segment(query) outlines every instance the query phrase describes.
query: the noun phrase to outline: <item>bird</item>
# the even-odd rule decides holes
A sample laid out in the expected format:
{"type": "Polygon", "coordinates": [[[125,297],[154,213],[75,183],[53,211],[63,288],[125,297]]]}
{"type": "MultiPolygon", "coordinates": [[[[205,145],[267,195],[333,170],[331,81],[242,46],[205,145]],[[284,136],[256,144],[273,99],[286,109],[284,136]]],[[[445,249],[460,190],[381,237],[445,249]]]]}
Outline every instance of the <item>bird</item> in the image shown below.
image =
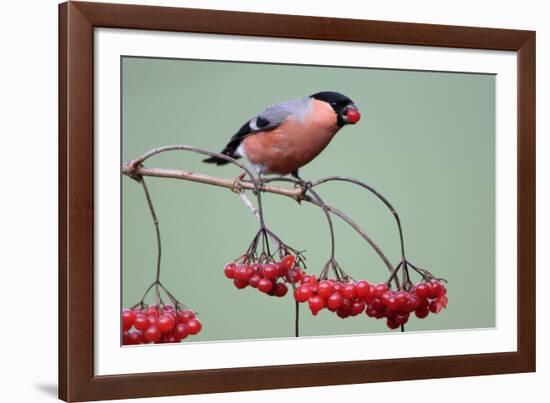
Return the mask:
{"type": "MultiPolygon", "coordinates": [[[[299,174],[299,169],[312,161],[324,150],[341,128],[349,124],[355,124],[360,120],[361,115],[355,103],[348,97],[338,92],[332,91],[321,91],[305,97],[273,104],[247,121],[231,138],[221,153],[235,159],[243,157],[249,161],[259,176],[264,175],[277,175],[284,176],[289,174],[298,180],[302,180],[299,174]]],[[[218,165],[224,165],[230,162],[217,156],[213,156],[202,161],[218,165]]]]}

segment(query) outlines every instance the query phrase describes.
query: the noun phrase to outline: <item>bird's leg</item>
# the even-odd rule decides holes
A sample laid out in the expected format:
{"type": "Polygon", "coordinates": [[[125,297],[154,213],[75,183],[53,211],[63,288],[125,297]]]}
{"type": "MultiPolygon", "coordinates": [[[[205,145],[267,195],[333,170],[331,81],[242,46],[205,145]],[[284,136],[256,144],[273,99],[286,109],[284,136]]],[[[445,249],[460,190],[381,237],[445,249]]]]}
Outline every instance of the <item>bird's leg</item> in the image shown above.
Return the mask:
{"type": "Polygon", "coordinates": [[[259,169],[258,172],[258,179],[259,187],[254,189],[253,192],[257,197],[258,195],[258,193],[262,191],[263,184],[261,183],[263,182],[262,177],[262,173],[259,169]]]}
{"type": "Polygon", "coordinates": [[[296,171],[291,172],[291,176],[298,180],[299,182],[295,184],[296,187],[300,187],[302,189],[302,193],[299,199],[299,201],[303,200],[309,188],[311,187],[312,183],[303,179],[299,176],[298,170],[294,170],[296,171]]]}

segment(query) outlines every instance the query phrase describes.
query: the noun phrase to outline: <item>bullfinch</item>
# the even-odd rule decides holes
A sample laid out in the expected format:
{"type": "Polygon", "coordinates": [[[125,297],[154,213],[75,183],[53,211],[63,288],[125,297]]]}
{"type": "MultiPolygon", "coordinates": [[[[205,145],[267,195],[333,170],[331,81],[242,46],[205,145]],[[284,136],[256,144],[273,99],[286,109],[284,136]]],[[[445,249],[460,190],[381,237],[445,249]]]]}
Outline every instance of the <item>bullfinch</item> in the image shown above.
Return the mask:
{"type": "MultiPolygon", "coordinates": [[[[260,175],[266,174],[291,175],[300,180],[298,170],[310,162],[321,153],[340,129],[347,124],[356,124],[361,118],[360,113],[351,99],[341,93],[330,91],[323,91],[303,98],[286,101],[272,105],[246,122],[230,140],[221,153],[236,159],[242,157],[246,158],[260,175]]],[[[229,162],[216,156],[202,161],[224,166],[229,162]]]]}

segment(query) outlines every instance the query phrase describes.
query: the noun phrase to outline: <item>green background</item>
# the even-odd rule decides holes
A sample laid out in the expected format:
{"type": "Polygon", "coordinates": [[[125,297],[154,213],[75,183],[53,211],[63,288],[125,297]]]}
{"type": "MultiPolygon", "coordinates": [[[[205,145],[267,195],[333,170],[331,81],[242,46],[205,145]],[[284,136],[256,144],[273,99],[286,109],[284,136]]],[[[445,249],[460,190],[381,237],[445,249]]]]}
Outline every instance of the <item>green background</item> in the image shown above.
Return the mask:
{"type": "MultiPolygon", "coordinates": [[[[320,156],[300,171],[307,180],[330,175],[352,176],[370,183],[388,198],[400,214],[404,228],[406,253],[410,261],[449,281],[449,308],[422,321],[411,316],[407,331],[495,327],[495,77],[491,75],[241,63],[123,57],[122,62],[122,158],[125,162],[157,146],[186,143],[218,152],[245,121],[270,104],[324,90],[337,90],[353,99],[363,115],[358,125],[343,128],[320,156]]],[[[284,298],[269,297],[253,289],[237,290],[222,272],[224,264],[245,251],[259,225],[236,195],[225,189],[171,179],[147,179],[160,221],[163,244],[162,281],[180,300],[199,312],[204,330],[189,341],[290,337],[293,333],[294,307],[290,293],[284,298]]],[[[138,302],[145,288],[154,280],[156,252],[154,229],[141,186],[125,176],[122,180],[122,301],[124,308],[138,302]]],[[[329,256],[329,236],[324,215],[316,207],[269,194],[264,197],[267,225],[290,245],[306,252],[309,272],[319,273],[329,256]]],[[[370,194],[347,184],[327,184],[317,189],[327,202],[347,212],[373,237],[393,263],[399,262],[399,243],[395,224],[387,209],[370,194]]],[[[377,282],[387,279],[386,267],[365,242],[343,223],[335,218],[337,260],[352,277],[377,282]]],[[[314,318],[302,304],[300,331],[305,336],[388,332],[384,321],[360,316],[343,320],[325,310],[314,318]]],[[[146,166],[185,169],[232,178],[240,172],[232,166],[218,167],[201,163],[199,155],[174,151],[150,159],[146,166]]]]}

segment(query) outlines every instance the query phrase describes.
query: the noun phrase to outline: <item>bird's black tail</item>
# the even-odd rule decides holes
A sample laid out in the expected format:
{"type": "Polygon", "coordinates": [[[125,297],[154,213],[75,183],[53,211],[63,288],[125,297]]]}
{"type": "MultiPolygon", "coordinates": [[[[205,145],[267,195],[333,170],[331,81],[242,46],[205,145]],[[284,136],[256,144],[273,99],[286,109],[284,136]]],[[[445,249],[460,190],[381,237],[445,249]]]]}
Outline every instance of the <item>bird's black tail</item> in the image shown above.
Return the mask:
{"type": "MultiPolygon", "coordinates": [[[[226,147],[220,153],[232,158],[237,159],[241,158],[240,156],[235,154],[236,150],[240,143],[240,141],[236,142],[233,141],[226,145],[226,147]]],[[[203,162],[208,163],[215,164],[219,166],[221,165],[225,165],[229,163],[229,161],[219,157],[214,156],[204,159],[203,162]]]]}
{"type": "MultiPolygon", "coordinates": [[[[206,163],[209,163],[218,165],[218,166],[227,164],[230,162],[220,157],[210,157],[202,160],[202,161],[206,163]]],[[[228,155],[231,157],[234,158],[238,158],[240,157],[228,155]]]]}

